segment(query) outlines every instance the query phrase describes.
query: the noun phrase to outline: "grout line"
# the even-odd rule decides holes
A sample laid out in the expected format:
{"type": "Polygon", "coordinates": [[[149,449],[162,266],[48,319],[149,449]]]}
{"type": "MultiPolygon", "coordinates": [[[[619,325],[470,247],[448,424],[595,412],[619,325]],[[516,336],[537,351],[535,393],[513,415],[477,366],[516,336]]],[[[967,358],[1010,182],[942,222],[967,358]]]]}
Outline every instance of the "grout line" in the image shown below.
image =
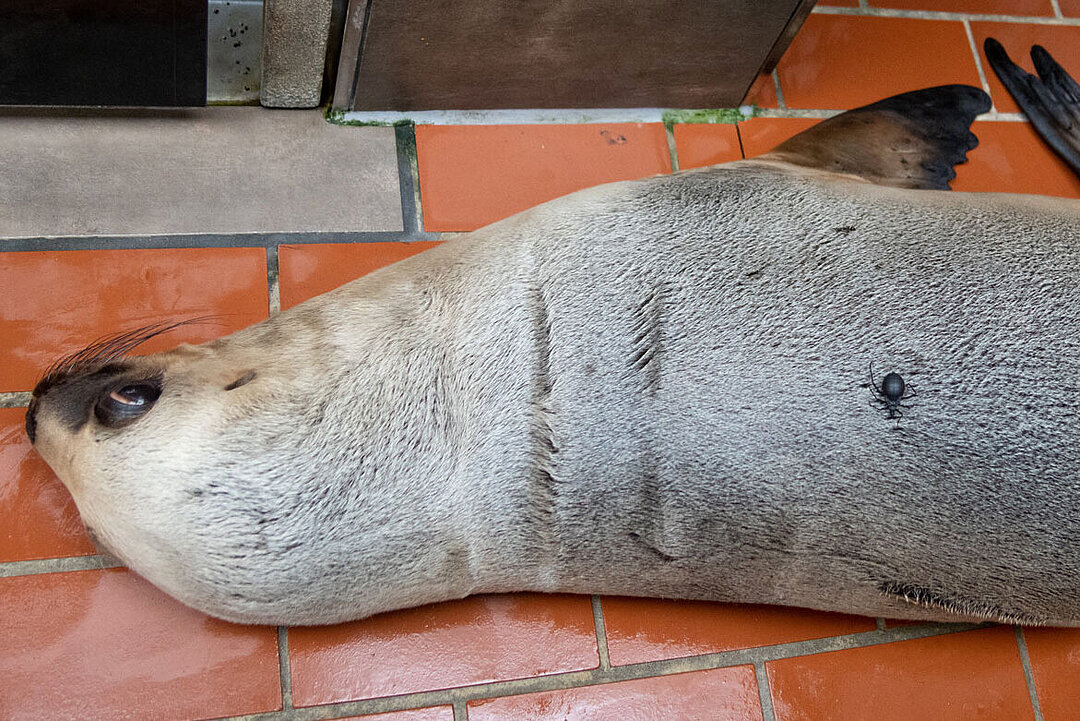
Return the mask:
{"type": "Polygon", "coordinates": [[[611,668],[609,652],[606,635],[606,625],[603,613],[601,599],[599,595],[592,595],[591,600],[598,652],[600,663],[600,669],[607,670],[611,668]]]}
{"type": "Polygon", "coordinates": [[[758,665],[773,660],[957,633],[993,626],[993,624],[933,624],[899,627],[883,631],[870,631],[842,636],[709,654],[580,671],[572,671],[508,681],[497,681],[434,691],[426,691],[297,709],[287,712],[274,712],[236,717],[245,721],[309,721],[388,712],[442,705],[464,705],[473,700],[599,685],[624,681],[742,665],[758,665]]]}
{"type": "Polygon", "coordinates": [[[403,111],[347,111],[340,122],[347,125],[351,123],[393,125],[397,127],[423,125],[504,125],[624,123],[663,123],[666,108],[650,107],[634,107],[630,108],[566,108],[554,109],[540,108],[455,110],[451,109],[409,112],[403,111]]]}
{"type": "Polygon", "coordinates": [[[280,625],[277,629],[277,641],[279,660],[279,675],[283,710],[293,710],[291,683],[291,672],[289,656],[288,627],[280,625]]]}
{"type": "Polygon", "coordinates": [[[316,244],[378,242],[407,242],[432,239],[433,234],[402,231],[329,231],[216,234],[172,234],[129,236],[45,236],[4,239],[0,236],[0,252],[51,251],[119,249],[216,248],[220,247],[265,248],[285,244],[316,244]]]}
{"type": "Polygon", "coordinates": [[[679,172],[679,164],[676,144],[673,131],[673,125],[665,123],[664,126],[672,172],[679,172]]]}
{"type": "MultiPolygon", "coordinates": [[[[990,88],[984,68],[982,64],[978,48],[971,28],[970,21],[964,19],[963,24],[969,43],[969,47],[972,52],[975,64],[982,88],[987,95],[991,97],[990,88]]],[[[991,112],[996,112],[996,108],[992,103],[991,112]]]]}
{"type": "Polygon", "coordinates": [[[274,245],[266,248],[267,283],[268,285],[268,311],[270,318],[281,312],[280,290],[279,283],[279,246],[274,245]]]}
{"type": "Polygon", "coordinates": [[[395,136],[397,144],[397,157],[403,228],[407,234],[423,236],[423,216],[415,128],[414,124],[395,126],[395,136]]]}
{"type": "Polygon", "coordinates": [[[815,6],[812,11],[813,14],[831,15],[845,15],[933,20],[992,22],[1004,22],[1022,24],[1032,24],[1080,26],[1080,18],[1045,16],[1017,16],[1002,14],[990,14],[913,10],[905,10],[863,7],[815,6]]]}
{"type": "Polygon", "coordinates": [[[1014,630],[1020,655],[1020,657],[1033,710],[1035,721],[1044,721],[1033,676],[1028,649],[1022,627],[1018,626],[1014,626],[1014,630]]]}
{"type": "Polygon", "coordinates": [[[1061,9],[1059,4],[1059,0],[1050,0],[1053,12],[1055,17],[1060,18],[1064,17],[1061,9]]]}
{"type": "Polygon", "coordinates": [[[778,104],[780,110],[787,110],[787,107],[778,73],[778,68],[774,68],[772,72],[772,77],[774,85],[774,89],[778,104]]]}
{"type": "Polygon", "coordinates": [[[741,131],[740,124],[736,123],[736,133],[740,148],[740,155],[742,159],[746,159],[746,154],[745,149],[741,135],[741,131]]]}
{"type": "Polygon", "coordinates": [[[886,629],[886,622],[884,618],[875,618],[875,623],[878,631],[883,631],[886,629]]]}
{"type": "MultiPolygon", "coordinates": [[[[844,110],[812,109],[790,109],[783,110],[764,108],[759,108],[755,117],[772,118],[791,118],[828,119],[844,112],[844,110]]],[[[1027,118],[1021,113],[1005,113],[993,111],[978,115],[974,121],[992,121],[1027,122],[1027,118]]]]}
{"type": "Polygon", "coordinates": [[[864,10],[869,9],[869,5],[868,0],[858,0],[859,4],[859,7],[864,10]]]}
{"type": "Polygon", "coordinates": [[[771,700],[771,692],[764,662],[758,662],[754,664],[755,676],[756,676],[763,721],[775,721],[775,715],[771,700]]]}
{"type": "Polygon", "coordinates": [[[0,408],[18,408],[28,406],[31,399],[31,392],[0,392],[0,408]]]}
{"type": "Polygon", "coordinates": [[[1004,113],[993,111],[978,115],[975,121],[997,121],[1020,122],[1028,122],[1028,119],[1021,113],[1004,113]]]}
{"type": "Polygon", "coordinates": [[[452,704],[453,716],[454,721],[467,721],[468,716],[466,702],[462,700],[458,700],[452,704]]]}
{"type": "Polygon", "coordinates": [[[21,576],[60,572],[95,570],[110,568],[123,567],[122,563],[108,554],[93,555],[47,559],[7,562],[0,563],[0,578],[7,578],[21,576]]]}
{"type": "Polygon", "coordinates": [[[797,118],[827,119],[846,111],[840,110],[808,109],[793,109],[789,108],[782,110],[763,108],[759,108],[755,117],[797,118]]]}

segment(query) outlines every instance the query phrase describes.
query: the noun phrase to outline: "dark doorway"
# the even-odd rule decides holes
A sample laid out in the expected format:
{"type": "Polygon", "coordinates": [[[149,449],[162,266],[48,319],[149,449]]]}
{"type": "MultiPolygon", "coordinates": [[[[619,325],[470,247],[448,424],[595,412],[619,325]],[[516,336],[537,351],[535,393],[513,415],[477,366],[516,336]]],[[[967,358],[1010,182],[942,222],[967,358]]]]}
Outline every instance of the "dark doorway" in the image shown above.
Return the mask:
{"type": "Polygon", "coordinates": [[[204,106],[206,98],[206,60],[207,0],[0,0],[0,105],[204,106]]]}

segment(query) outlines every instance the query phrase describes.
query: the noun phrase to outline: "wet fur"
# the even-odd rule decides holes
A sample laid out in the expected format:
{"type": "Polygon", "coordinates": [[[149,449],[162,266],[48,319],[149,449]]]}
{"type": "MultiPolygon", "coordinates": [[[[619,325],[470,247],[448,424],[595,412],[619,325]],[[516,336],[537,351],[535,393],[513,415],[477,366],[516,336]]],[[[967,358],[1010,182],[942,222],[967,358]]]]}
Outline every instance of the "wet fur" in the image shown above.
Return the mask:
{"type": "Polygon", "coordinates": [[[101,543],[165,591],[208,613],[244,623],[330,623],[480,592],[525,590],[638,595],[781,604],[898,618],[1080,624],[1080,334],[1080,203],[1069,200],[904,190],[781,162],[776,157],[589,189],[557,200],[424,252],[216,342],[122,363],[117,379],[162,373],[163,395],[146,417],[121,430],[65,426],[51,390],[39,396],[37,447],[63,479],[101,543]],[[865,402],[870,361],[919,385],[919,402],[896,428],[865,402]]]}

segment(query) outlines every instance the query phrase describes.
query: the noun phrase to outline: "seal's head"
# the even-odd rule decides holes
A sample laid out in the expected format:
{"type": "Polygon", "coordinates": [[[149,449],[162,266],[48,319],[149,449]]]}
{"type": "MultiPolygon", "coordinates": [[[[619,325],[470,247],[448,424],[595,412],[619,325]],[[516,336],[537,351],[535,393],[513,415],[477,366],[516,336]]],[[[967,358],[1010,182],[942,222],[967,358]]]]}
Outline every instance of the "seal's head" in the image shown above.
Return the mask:
{"type": "Polygon", "coordinates": [[[35,448],[68,488],[95,543],[174,597],[209,614],[235,621],[262,623],[329,623],[404,606],[405,593],[421,602],[470,592],[469,572],[448,572],[456,546],[425,542],[454,520],[451,487],[431,480],[446,477],[446,453],[435,437],[442,426],[419,426],[392,410],[403,396],[420,395],[434,383],[416,350],[432,331],[409,314],[410,302],[394,295],[403,285],[389,272],[365,278],[363,286],[329,294],[261,323],[208,343],[145,356],[128,355],[139,344],[180,324],[160,324],[106,339],[55,363],[34,389],[25,427],[35,448]],[[394,349],[406,351],[413,364],[405,374],[394,349]],[[416,512],[401,514],[403,504],[416,512]]]}
{"type": "MultiPolygon", "coordinates": [[[[25,421],[28,437],[76,498],[83,513],[98,499],[122,488],[116,474],[142,468],[145,481],[154,478],[155,471],[176,466],[183,441],[217,425],[210,417],[219,417],[231,403],[225,396],[256,378],[256,372],[248,368],[231,372],[232,363],[225,358],[215,359],[210,346],[184,345],[168,353],[149,356],[132,356],[127,353],[152,338],[201,319],[176,323],[159,323],[107,338],[53,363],[33,390],[25,421]],[[88,482],[99,486],[93,494],[85,493],[88,482]]],[[[159,484],[147,483],[147,498],[135,498],[139,485],[123,485],[123,498],[111,499],[131,507],[154,501],[160,490],[159,484]]],[[[108,538],[99,535],[95,540],[111,551],[108,538]]]]}
{"type": "MultiPolygon", "coordinates": [[[[32,444],[71,492],[93,542],[187,602],[205,607],[203,582],[177,561],[182,557],[206,559],[212,569],[215,550],[238,540],[232,531],[246,524],[243,515],[230,521],[208,517],[232,513],[230,498],[216,505],[204,502],[214,495],[228,495],[240,505],[258,506],[258,497],[237,486],[225,490],[232,456],[251,448],[234,448],[221,430],[231,426],[244,427],[260,401],[250,391],[260,375],[242,347],[218,353],[218,342],[197,346],[184,345],[166,353],[144,356],[127,355],[136,346],[182,323],[152,325],[101,341],[52,365],[34,389],[26,417],[26,430],[32,444]],[[211,532],[218,538],[202,538],[211,532]]],[[[237,466],[237,475],[252,474],[252,469],[237,466]]],[[[258,446],[261,439],[248,437],[250,444],[258,446]]]]}
{"type": "Polygon", "coordinates": [[[25,421],[28,438],[55,469],[64,469],[63,477],[73,480],[84,474],[73,473],[79,464],[88,460],[72,452],[66,445],[63,451],[56,441],[78,434],[94,433],[97,429],[118,431],[140,420],[161,398],[164,385],[164,370],[160,363],[147,363],[137,357],[126,357],[126,353],[155,336],[170,331],[180,323],[151,325],[100,340],[77,352],[56,361],[46,372],[33,391],[25,421]]]}

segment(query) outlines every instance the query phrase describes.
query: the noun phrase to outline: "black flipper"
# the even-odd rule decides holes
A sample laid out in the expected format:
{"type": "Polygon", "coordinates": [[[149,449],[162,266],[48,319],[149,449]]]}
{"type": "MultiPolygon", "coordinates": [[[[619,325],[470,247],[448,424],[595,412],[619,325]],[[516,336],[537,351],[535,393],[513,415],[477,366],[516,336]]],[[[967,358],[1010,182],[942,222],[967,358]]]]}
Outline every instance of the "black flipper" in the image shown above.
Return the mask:
{"type": "Polygon", "coordinates": [[[965,85],[947,85],[900,94],[869,105],[851,110],[819,123],[782,144],[763,157],[839,173],[857,175],[877,184],[906,188],[949,190],[948,184],[955,176],[954,165],[966,162],[966,153],[978,145],[978,141],[969,128],[975,117],[991,107],[990,99],[981,89],[965,85]]]}
{"type": "Polygon", "coordinates": [[[993,70],[1041,136],[1076,172],[1080,175],[1080,86],[1053,58],[1045,49],[1036,44],[1031,50],[1031,56],[1039,77],[1030,74],[1012,62],[1002,45],[993,38],[987,38],[984,44],[984,51],[993,70]]]}

